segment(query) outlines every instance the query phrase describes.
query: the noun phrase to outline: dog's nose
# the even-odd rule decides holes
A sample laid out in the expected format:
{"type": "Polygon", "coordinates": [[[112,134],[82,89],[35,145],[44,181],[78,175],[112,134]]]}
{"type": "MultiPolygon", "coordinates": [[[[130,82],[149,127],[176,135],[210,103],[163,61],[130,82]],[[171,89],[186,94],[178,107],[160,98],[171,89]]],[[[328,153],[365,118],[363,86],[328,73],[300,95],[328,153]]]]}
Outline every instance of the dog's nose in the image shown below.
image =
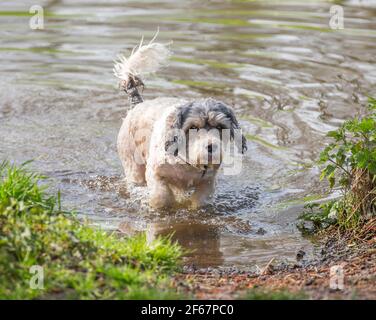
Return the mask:
{"type": "Polygon", "coordinates": [[[207,147],[208,152],[211,153],[215,152],[217,148],[217,145],[213,144],[215,145],[211,144],[209,144],[207,147]]]}

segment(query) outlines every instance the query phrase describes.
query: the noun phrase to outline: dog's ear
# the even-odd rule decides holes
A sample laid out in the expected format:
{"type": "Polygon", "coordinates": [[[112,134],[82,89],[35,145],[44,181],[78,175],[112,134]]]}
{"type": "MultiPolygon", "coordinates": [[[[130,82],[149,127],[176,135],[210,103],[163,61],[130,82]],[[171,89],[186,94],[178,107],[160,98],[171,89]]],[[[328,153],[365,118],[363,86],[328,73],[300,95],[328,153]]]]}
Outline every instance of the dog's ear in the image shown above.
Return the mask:
{"type": "Polygon", "coordinates": [[[167,124],[165,142],[165,151],[167,151],[175,156],[179,155],[178,154],[178,147],[182,132],[181,132],[184,122],[188,115],[191,107],[193,103],[188,103],[179,107],[169,116],[167,120],[167,124]]]}
{"type": "MultiPolygon", "coordinates": [[[[241,130],[239,123],[232,108],[221,102],[220,103],[219,101],[218,106],[220,108],[221,112],[223,112],[231,122],[230,134],[232,139],[234,140],[235,132],[235,130],[241,130]]],[[[240,149],[243,155],[247,150],[247,140],[243,133],[241,139],[241,147],[239,144],[239,151],[240,149]]]]}
{"type": "Polygon", "coordinates": [[[194,103],[190,102],[178,107],[174,115],[174,120],[172,124],[172,127],[176,129],[182,129],[184,123],[191,111],[193,104],[194,103]]]}

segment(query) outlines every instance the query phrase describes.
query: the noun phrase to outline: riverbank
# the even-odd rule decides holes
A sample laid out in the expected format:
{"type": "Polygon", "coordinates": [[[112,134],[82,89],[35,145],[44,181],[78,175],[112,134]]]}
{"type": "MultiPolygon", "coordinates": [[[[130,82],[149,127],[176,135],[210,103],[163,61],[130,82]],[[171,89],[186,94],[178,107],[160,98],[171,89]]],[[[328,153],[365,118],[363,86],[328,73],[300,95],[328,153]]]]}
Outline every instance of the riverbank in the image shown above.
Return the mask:
{"type": "Polygon", "coordinates": [[[180,298],[215,299],[376,299],[376,218],[370,219],[356,235],[352,233],[337,233],[335,227],[327,229],[319,236],[321,240],[321,255],[313,261],[304,261],[304,252],[298,252],[296,264],[275,264],[273,260],[265,266],[260,266],[258,272],[232,269],[198,269],[181,265],[181,258],[184,254],[182,247],[167,238],[158,238],[150,242],[144,234],[130,238],[124,238],[90,227],[76,219],[74,212],[64,212],[60,205],[60,196],[48,195],[43,184],[43,177],[30,171],[24,166],[18,167],[3,163],[0,168],[0,299],[175,299],[180,298]],[[337,290],[330,287],[331,271],[332,266],[341,266],[344,276],[344,288],[337,290]]]}
{"type": "Polygon", "coordinates": [[[249,272],[232,269],[200,269],[186,268],[185,273],[179,275],[174,279],[181,292],[188,293],[199,299],[273,299],[277,300],[300,299],[376,299],[376,218],[369,225],[369,230],[366,238],[360,239],[341,237],[331,232],[322,236],[320,257],[312,261],[299,262],[289,265],[275,265],[272,261],[257,272],[249,272]],[[343,271],[343,289],[330,286],[331,270],[332,266],[340,266],[343,271]]]}
{"type": "Polygon", "coordinates": [[[183,252],[180,246],[174,243],[168,238],[158,238],[149,242],[145,234],[129,238],[120,238],[116,235],[96,229],[77,219],[74,212],[63,211],[60,202],[60,194],[50,196],[43,185],[43,177],[30,171],[24,166],[16,166],[3,162],[0,166],[0,299],[174,299],[178,297],[170,277],[178,268],[178,263],[183,252]]]}

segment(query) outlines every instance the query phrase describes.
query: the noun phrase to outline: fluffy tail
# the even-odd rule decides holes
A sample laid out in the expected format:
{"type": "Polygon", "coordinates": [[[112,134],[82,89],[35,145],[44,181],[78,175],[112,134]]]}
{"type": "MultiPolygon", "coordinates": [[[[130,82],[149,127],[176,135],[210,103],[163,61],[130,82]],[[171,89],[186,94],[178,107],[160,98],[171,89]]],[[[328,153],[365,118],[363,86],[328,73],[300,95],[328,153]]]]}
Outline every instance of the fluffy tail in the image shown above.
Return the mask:
{"type": "Polygon", "coordinates": [[[153,42],[158,34],[158,32],[147,45],[143,45],[143,37],[141,40],[140,44],[134,48],[130,56],[127,58],[123,55],[119,56],[117,61],[115,61],[113,70],[114,74],[120,81],[119,83],[122,88],[128,95],[131,105],[133,106],[144,101],[138,89],[145,86],[141,78],[141,77],[148,74],[154,73],[166,63],[171,54],[168,45],[153,42]]]}

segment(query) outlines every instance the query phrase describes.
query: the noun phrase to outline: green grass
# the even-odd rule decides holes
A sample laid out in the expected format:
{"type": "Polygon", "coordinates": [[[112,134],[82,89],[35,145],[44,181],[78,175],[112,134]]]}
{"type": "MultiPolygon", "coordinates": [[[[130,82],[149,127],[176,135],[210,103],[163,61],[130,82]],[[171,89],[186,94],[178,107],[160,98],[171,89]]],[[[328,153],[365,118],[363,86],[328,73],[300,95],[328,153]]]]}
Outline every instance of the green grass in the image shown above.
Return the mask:
{"type": "Polygon", "coordinates": [[[0,299],[62,298],[67,299],[157,299],[178,298],[177,294],[172,287],[170,276],[178,267],[179,259],[183,253],[181,248],[169,238],[159,238],[149,243],[144,234],[131,238],[122,239],[116,235],[92,228],[78,221],[73,213],[63,212],[60,207],[60,195],[55,196],[47,195],[45,187],[41,185],[43,177],[30,171],[24,166],[17,167],[4,162],[0,167],[0,299]],[[44,268],[44,289],[33,289],[29,286],[32,275],[29,271],[34,264],[44,268]]]}

